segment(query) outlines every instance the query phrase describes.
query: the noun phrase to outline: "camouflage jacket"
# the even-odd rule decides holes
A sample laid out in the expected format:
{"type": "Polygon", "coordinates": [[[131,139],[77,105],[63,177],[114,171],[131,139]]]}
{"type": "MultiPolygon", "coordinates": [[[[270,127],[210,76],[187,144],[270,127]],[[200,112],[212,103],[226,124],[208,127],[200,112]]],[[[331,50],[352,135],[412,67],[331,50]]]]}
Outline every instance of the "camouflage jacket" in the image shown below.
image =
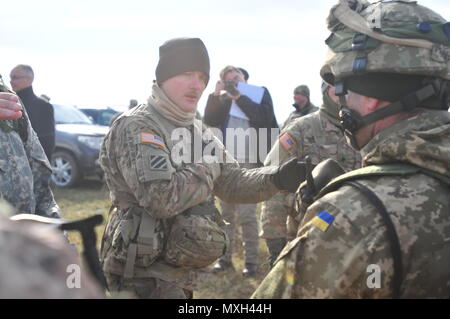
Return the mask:
{"type": "MultiPolygon", "coordinates": [[[[392,296],[391,283],[393,276],[393,259],[385,225],[377,210],[359,190],[345,184],[337,190],[327,194],[312,204],[308,209],[300,227],[297,238],[287,245],[281,254],[276,265],[253,294],[253,298],[388,298],[392,296]],[[377,286],[374,275],[376,268],[379,274],[377,286]]],[[[400,242],[403,275],[400,291],[401,298],[450,298],[450,250],[448,246],[450,235],[450,196],[449,185],[423,172],[411,175],[393,176],[379,176],[357,179],[360,183],[372,190],[383,203],[392,220],[400,242]]],[[[450,116],[448,112],[430,111],[395,124],[379,133],[362,149],[363,165],[405,162],[433,172],[450,179],[450,116]]]]}
{"type": "MultiPolygon", "coordinates": [[[[331,123],[327,116],[321,110],[292,121],[282,132],[279,138],[266,158],[265,165],[277,165],[285,162],[294,157],[302,161],[306,156],[310,156],[312,163],[317,164],[326,159],[330,158],[334,159],[347,171],[361,167],[361,158],[360,153],[354,150],[346,143],[344,135],[338,127],[331,123]]],[[[262,229],[261,237],[266,238],[281,238],[286,236],[286,216],[294,210],[293,206],[294,194],[290,193],[278,193],[271,199],[263,203],[261,215],[262,229]]]]}
{"type": "MultiPolygon", "coordinates": [[[[17,212],[41,215],[51,217],[59,217],[59,208],[56,203],[49,185],[51,173],[51,167],[35,132],[32,128],[24,107],[22,105],[23,118],[16,120],[0,120],[0,171],[1,175],[0,184],[0,197],[5,200],[15,207],[17,212]],[[21,130],[25,130],[27,133],[21,136],[21,130]]],[[[8,89],[0,84],[0,91],[5,92],[10,92],[8,89]]]]}
{"type": "MultiPolygon", "coordinates": [[[[202,152],[202,136],[205,128],[200,120],[194,118],[192,126],[181,127],[155,109],[154,105],[149,104],[139,106],[125,113],[114,122],[102,145],[100,160],[110,192],[112,204],[123,209],[137,205],[154,218],[168,220],[190,208],[205,202],[213,194],[227,202],[254,203],[268,199],[278,191],[265,172],[272,168],[262,168],[249,170],[241,169],[235,160],[230,157],[221,143],[215,137],[213,143],[215,150],[214,154],[225,162],[208,164],[204,161],[191,162],[191,158],[181,160],[177,159],[181,146],[190,149],[190,143],[194,140],[194,148],[199,147],[202,152]],[[194,134],[187,138],[180,138],[187,131],[194,134]]],[[[156,262],[146,270],[149,276],[157,277],[184,285],[182,281],[189,276],[189,269],[175,268],[161,262],[156,262]]],[[[107,227],[105,234],[106,238],[113,236],[115,230],[107,227]]],[[[155,87],[153,94],[163,94],[162,90],[155,91],[155,87]]],[[[120,274],[121,269],[109,270],[120,274]]],[[[113,215],[110,219],[116,219],[122,217],[113,215]]]]}

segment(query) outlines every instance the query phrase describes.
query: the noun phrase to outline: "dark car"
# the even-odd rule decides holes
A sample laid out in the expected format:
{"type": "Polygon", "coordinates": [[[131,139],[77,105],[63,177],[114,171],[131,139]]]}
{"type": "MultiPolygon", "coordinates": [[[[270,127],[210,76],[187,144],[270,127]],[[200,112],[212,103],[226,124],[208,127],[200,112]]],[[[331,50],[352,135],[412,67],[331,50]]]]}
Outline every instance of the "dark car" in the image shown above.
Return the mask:
{"type": "Polygon", "coordinates": [[[90,118],[91,118],[94,124],[105,126],[110,126],[111,122],[111,120],[116,114],[121,113],[109,107],[104,108],[100,107],[99,108],[93,107],[80,107],[79,109],[90,118]]]}
{"type": "Polygon", "coordinates": [[[101,143],[109,128],[104,126],[94,125],[90,119],[82,112],[74,107],[66,105],[53,104],[56,128],[55,146],[55,150],[52,156],[51,163],[53,172],[51,180],[56,186],[65,188],[73,186],[84,177],[98,176],[102,177],[102,171],[98,160],[101,143]]]}

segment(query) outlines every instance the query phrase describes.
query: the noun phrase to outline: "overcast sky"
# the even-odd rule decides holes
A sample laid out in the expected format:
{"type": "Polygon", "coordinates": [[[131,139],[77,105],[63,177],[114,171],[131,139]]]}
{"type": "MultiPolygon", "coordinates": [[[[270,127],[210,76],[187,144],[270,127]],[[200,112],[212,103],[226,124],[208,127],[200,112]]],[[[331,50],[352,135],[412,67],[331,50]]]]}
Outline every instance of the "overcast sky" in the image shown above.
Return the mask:
{"type": "MultiPolygon", "coordinates": [[[[211,63],[211,80],[199,104],[199,111],[203,114],[207,95],[213,91],[221,68],[230,64],[246,68],[250,75],[249,83],[268,87],[272,96],[278,122],[283,122],[292,110],[292,91],[298,84],[306,84],[311,88],[311,101],[317,105],[321,103],[319,70],[323,62],[326,50],[324,42],[328,35],[325,22],[329,9],[337,0],[306,1],[302,0],[230,0],[224,1],[208,0],[172,1],[130,0],[126,1],[68,0],[52,0],[24,1],[17,0],[4,3],[0,12],[0,72],[8,86],[10,70],[17,64],[30,64],[35,72],[34,88],[37,95],[45,94],[51,97],[51,102],[85,106],[113,106],[124,109],[132,98],[144,103],[150,92],[158,57],[158,47],[167,40],[176,37],[198,37],[203,40],[209,52],[211,63]]],[[[425,0],[418,2],[438,12],[446,19],[450,19],[450,6],[448,0],[425,0]]]]}

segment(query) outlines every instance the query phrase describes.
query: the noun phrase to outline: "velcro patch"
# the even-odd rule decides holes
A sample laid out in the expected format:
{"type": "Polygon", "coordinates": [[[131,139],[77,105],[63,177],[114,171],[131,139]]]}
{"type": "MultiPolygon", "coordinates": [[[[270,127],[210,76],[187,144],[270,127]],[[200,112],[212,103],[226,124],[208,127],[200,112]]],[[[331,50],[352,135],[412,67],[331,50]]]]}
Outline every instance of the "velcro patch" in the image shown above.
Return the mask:
{"type": "Polygon", "coordinates": [[[141,132],[140,135],[140,139],[141,143],[150,143],[164,148],[165,146],[164,140],[160,137],[150,132],[141,132]]]}
{"type": "Polygon", "coordinates": [[[167,170],[168,168],[167,160],[165,156],[157,155],[151,155],[150,158],[150,168],[152,169],[167,170]]]}
{"type": "Polygon", "coordinates": [[[293,148],[295,144],[294,140],[292,139],[288,133],[284,133],[279,139],[280,143],[283,147],[285,150],[289,150],[293,148]]]}

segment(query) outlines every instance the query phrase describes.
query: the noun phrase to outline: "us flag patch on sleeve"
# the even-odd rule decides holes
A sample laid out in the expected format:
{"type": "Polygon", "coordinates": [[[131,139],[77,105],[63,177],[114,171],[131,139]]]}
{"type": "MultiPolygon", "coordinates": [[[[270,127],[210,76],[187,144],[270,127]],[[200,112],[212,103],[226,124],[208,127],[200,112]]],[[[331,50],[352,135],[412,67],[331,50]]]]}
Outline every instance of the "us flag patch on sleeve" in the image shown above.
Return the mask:
{"type": "Polygon", "coordinates": [[[280,144],[282,145],[285,150],[289,150],[293,148],[295,144],[294,140],[292,139],[288,133],[284,133],[279,139],[280,144]]]}
{"type": "Polygon", "coordinates": [[[167,170],[168,168],[167,160],[165,156],[157,155],[151,155],[150,158],[150,168],[152,169],[167,170]]]}
{"type": "Polygon", "coordinates": [[[140,139],[141,143],[150,143],[164,148],[165,146],[164,140],[160,137],[150,132],[141,132],[140,135],[140,139]]]}

